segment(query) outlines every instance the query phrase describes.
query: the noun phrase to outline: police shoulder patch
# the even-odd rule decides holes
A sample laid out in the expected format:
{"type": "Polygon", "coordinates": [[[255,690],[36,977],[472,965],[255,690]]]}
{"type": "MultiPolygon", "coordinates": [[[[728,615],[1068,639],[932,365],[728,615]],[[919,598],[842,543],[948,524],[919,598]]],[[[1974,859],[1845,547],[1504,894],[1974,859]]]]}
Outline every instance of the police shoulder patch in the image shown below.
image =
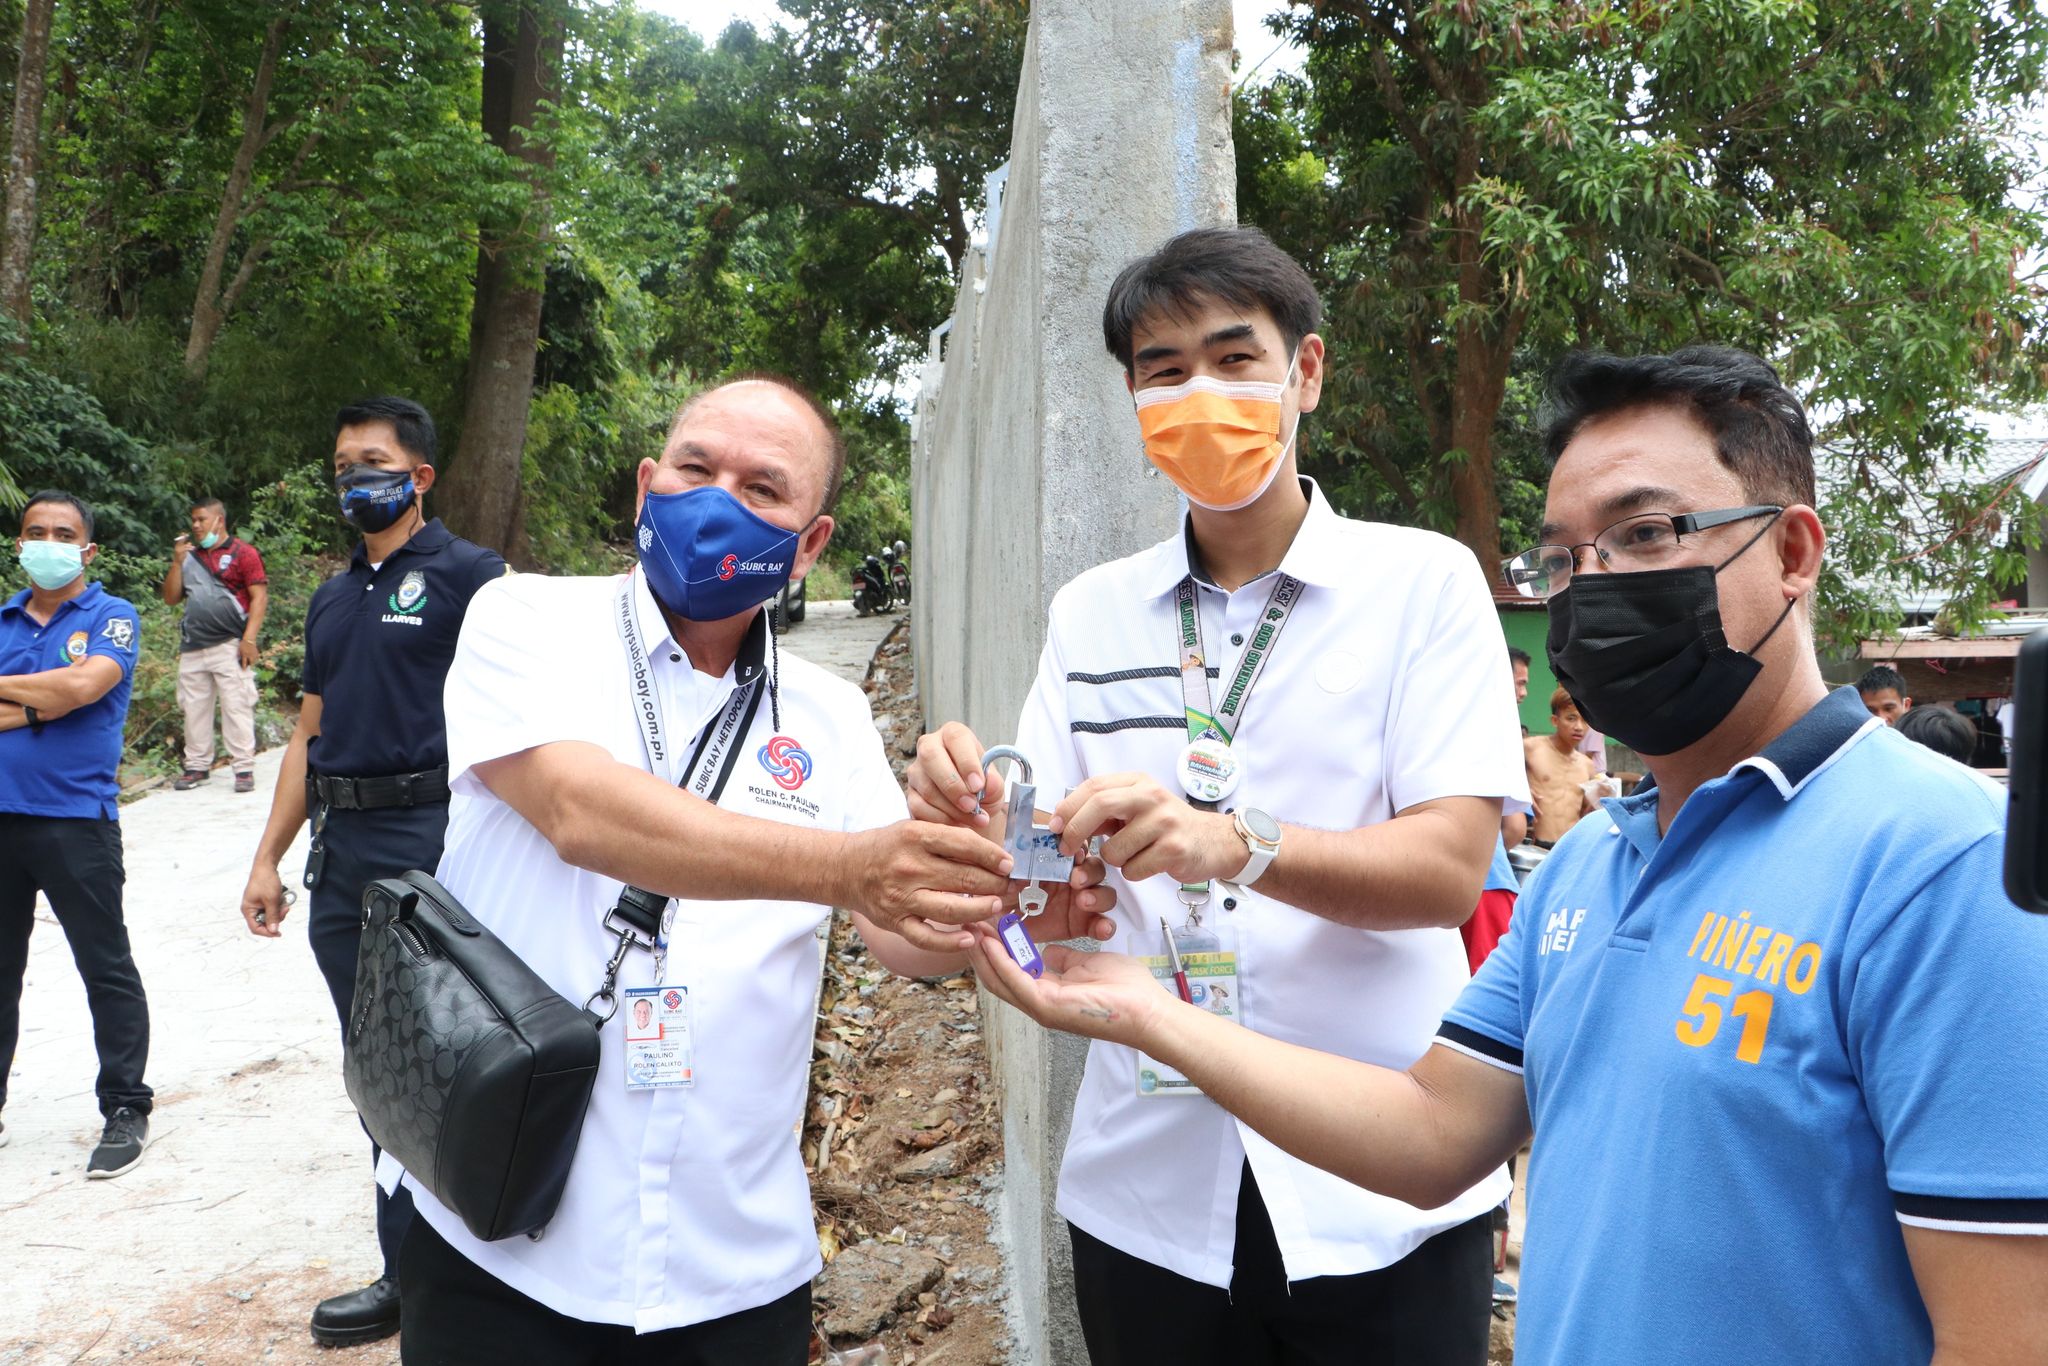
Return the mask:
{"type": "Polygon", "coordinates": [[[132,618],[120,616],[108,618],[101,633],[118,651],[132,651],[134,643],[135,624],[132,618]]]}

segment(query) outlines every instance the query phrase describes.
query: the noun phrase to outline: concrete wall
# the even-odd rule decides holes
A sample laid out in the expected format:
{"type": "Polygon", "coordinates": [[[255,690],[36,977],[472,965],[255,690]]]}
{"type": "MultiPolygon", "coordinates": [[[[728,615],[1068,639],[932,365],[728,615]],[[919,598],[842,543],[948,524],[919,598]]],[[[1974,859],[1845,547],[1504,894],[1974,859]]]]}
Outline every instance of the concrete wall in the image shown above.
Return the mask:
{"type": "MultiPolygon", "coordinates": [[[[1173,532],[1178,502],[1170,483],[1148,475],[1122,373],[1102,348],[1099,312],[1121,266],[1183,229],[1236,221],[1229,102],[1232,32],[1229,0],[1037,0],[1033,7],[997,241],[969,256],[942,361],[927,366],[912,460],[919,588],[912,623],[927,727],[962,719],[990,744],[1008,740],[1035,671],[1050,597],[1080,569],[1133,552],[1173,532]]],[[[1004,1103],[1007,1224],[1021,1335],[1018,1363],[1086,1363],[1074,1312],[1066,1231],[1053,1210],[1054,1189],[1085,1048],[1078,1040],[1044,1033],[985,996],[992,1064],[1004,1103]]]]}

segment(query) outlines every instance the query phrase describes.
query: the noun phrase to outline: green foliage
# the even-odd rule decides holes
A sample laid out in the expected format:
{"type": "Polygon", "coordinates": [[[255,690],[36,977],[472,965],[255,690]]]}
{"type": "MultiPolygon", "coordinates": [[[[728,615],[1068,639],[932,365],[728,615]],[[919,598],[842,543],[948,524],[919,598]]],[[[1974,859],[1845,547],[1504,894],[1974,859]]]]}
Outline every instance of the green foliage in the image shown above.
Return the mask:
{"type": "Polygon", "coordinates": [[[1644,1],[1628,5],[1576,0],[1335,0],[1291,9],[1280,24],[1310,48],[1305,77],[1242,93],[1237,110],[1240,211],[1310,263],[1325,296],[1334,372],[1307,451],[1339,502],[1453,530],[1484,559],[1527,534],[1543,472],[1528,439],[1543,367],[1570,346],[1661,351],[1701,339],[1743,346],[1770,356],[1811,404],[1846,475],[1824,511],[1839,550],[1821,598],[1831,629],[1851,632],[1883,617],[1883,588],[1939,586],[1967,604],[2014,563],[1978,535],[1943,535],[1981,509],[1982,491],[1953,487],[1933,498],[1947,517],[1925,555],[1908,508],[1980,440],[1975,413],[2037,399],[2048,386],[2048,315],[2035,266],[2048,235],[2023,193],[2041,167],[2024,123],[2042,88],[2048,26],[2034,6],[1955,0],[1906,7],[1786,0],[1644,1]]]}
{"type": "MultiPolygon", "coordinates": [[[[28,357],[0,344],[0,452],[5,450],[11,479],[23,495],[49,487],[73,493],[94,507],[97,540],[104,550],[130,557],[148,556],[161,543],[157,528],[183,520],[186,509],[157,476],[148,447],[109,420],[91,394],[42,370],[28,357]]],[[[120,596],[131,597],[142,584],[123,577],[120,568],[131,561],[109,555],[99,573],[120,596]]]]}

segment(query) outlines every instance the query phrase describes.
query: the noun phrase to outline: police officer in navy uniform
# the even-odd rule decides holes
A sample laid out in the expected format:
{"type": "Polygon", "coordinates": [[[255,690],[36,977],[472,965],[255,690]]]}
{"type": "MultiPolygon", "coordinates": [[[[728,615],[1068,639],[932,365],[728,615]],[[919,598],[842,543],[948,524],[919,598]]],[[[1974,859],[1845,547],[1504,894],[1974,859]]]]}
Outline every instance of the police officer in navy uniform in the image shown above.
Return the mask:
{"type": "Polygon", "coordinates": [[[38,890],[45,895],[68,941],[86,990],[100,1066],[95,1091],[106,1127],[87,1164],[87,1178],[117,1177],[141,1161],[154,1097],[143,1076],[151,1034],[147,1003],[123,918],[124,862],[118,815],[118,770],[139,639],[136,609],[85,577],[96,552],[93,513],[81,499],[52,489],[32,496],[24,507],[17,556],[32,585],[0,604],[0,1106],[18,1037],[20,1003],[38,890]]]}
{"type": "MultiPolygon", "coordinates": [[[[302,706],[240,909],[252,934],[274,938],[290,908],[277,865],[309,816],[314,826],[304,879],[311,891],[308,937],[344,1028],[354,986],[363,887],[411,869],[433,870],[440,859],[448,812],[447,753],[441,694],[468,604],[476,589],[507,572],[500,555],[459,538],[424,513],[423,500],[434,481],[435,427],[427,410],[407,398],[379,397],[349,405],[335,419],[334,471],[343,516],[363,534],[347,570],[316,590],[305,621],[302,706]]],[[[310,1322],[315,1341],[332,1347],[371,1341],[399,1331],[397,1253],[412,1212],[410,1198],[375,1195],[383,1271],[376,1283],[320,1302],[310,1322]]]]}

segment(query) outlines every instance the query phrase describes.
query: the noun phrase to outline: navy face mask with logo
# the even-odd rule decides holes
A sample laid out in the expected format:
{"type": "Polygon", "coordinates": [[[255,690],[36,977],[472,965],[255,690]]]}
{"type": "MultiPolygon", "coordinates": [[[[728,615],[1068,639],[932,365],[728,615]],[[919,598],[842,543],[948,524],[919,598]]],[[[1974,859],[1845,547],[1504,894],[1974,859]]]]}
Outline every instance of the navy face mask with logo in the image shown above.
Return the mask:
{"type": "Polygon", "coordinates": [[[648,493],[635,531],[639,560],[655,599],[671,612],[691,621],[715,621],[737,616],[774,596],[788,581],[801,532],[787,530],[755,515],[722,488],[708,485],[673,494],[648,493]]]}
{"type": "Polygon", "coordinates": [[[342,516],[365,535],[381,532],[396,523],[416,499],[412,471],[391,471],[364,464],[351,464],[335,477],[342,516]]]}

